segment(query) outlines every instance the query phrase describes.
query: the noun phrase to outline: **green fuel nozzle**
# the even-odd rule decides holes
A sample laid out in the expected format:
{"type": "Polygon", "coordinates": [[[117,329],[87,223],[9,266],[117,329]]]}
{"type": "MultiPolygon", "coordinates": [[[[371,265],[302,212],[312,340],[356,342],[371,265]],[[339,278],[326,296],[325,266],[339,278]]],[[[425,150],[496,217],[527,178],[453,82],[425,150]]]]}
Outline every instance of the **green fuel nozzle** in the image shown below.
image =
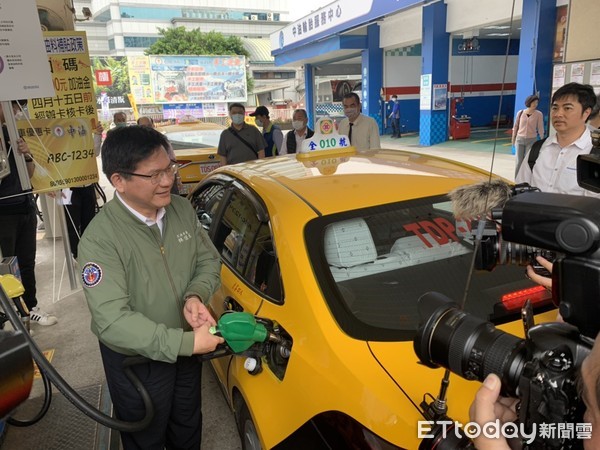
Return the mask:
{"type": "Polygon", "coordinates": [[[264,324],[258,322],[252,314],[244,312],[232,312],[223,315],[218,321],[216,326],[210,328],[210,333],[218,335],[224,338],[226,342],[234,353],[239,353],[247,350],[256,343],[266,342],[268,340],[278,340],[273,334],[269,332],[264,324]]]}

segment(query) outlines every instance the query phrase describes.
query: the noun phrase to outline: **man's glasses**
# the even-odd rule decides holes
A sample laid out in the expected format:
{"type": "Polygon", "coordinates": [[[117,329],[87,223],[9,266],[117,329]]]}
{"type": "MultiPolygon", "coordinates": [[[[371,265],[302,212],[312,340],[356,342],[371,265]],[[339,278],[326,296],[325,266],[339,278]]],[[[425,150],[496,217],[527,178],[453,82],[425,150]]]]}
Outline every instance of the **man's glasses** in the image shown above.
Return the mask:
{"type": "Polygon", "coordinates": [[[150,180],[153,185],[157,185],[164,176],[172,178],[176,173],[178,169],[178,164],[172,164],[166,169],[156,171],[150,175],[134,173],[135,172],[118,171],[122,174],[129,175],[146,178],[150,180]]]}

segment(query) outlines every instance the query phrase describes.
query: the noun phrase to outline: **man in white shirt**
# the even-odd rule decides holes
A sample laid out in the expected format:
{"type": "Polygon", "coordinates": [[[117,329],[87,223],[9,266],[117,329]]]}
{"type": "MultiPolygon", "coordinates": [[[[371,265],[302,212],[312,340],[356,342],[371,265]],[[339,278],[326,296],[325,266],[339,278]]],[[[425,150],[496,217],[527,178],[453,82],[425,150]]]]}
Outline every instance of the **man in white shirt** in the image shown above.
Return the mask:
{"type": "Polygon", "coordinates": [[[379,132],[379,127],[373,118],[361,114],[361,104],[360,99],[356,93],[353,92],[345,94],[342,101],[344,109],[345,118],[340,122],[338,130],[339,134],[348,136],[351,144],[359,151],[363,151],[381,148],[379,132]]]}
{"type": "Polygon", "coordinates": [[[292,121],[292,125],[293,129],[288,132],[283,142],[280,154],[295,153],[299,151],[304,140],[313,136],[314,135],[314,131],[307,127],[308,117],[305,109],[296,109],[293,114],[292,121]]]}
{"type": "Polygon", "coordinates": [[[596,96],[591,86],[577,83],[568,83],[557,90],[552,97],[550,117],[556,134],[546,139],[540,149],[539,153],[532,170],[528,162],[530,150],[526,154],[515,179],[516,183],[527,183],[538,188],[543,192],[590,196],[600,195],[579,187],[577,180],[577,167],[576,163],[578,155],[589,154],[593,146],[589,130],[586,126],[586,122],[596,102],[596,96]]]}

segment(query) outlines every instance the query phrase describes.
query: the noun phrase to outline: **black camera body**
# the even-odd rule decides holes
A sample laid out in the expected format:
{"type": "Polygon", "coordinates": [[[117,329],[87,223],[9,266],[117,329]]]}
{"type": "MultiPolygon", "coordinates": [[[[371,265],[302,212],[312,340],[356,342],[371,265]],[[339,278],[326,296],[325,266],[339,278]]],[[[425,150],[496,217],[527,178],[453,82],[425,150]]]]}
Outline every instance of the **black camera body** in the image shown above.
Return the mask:
{"type": "Polygon", "coordinates": [[[579,186],[594,192],[600,192],[600,128],[590,131],[593,147],[592,151],[587,155],[580,155],[577,159],[577,174],[579,186]]]}
{"type": "MultiPolygon", "coordinates": [[[[593,346],[593,341],[600,329],[600,201],[596,198],[526,191],[517,191],[501,209],[492,213],[493,219],[501,219],[501,233],[494,224],[480,233],[482,249],[476,252],[475,267],[491,270],[499,263],[529,264],[539,255],[553,261],[552,280],[553,299],[566,323],[548,323],[526,328],[526,339],[521,339],[496,329],[493,324],[465,313],[458,305],[440,294],[430,292],[419,299],[420,326],[414,341],[415,351],[423,363],[431,367],[441,366],[467,379],[483,381],[488,374],[495,373],[502,379],[502,395],[519,398],[518,414],[519,423],[527,433],[543,424],[576,424],[582,422],[583,405],[578,393],[577,382],[581,365],[593,346]]],[[[594,153],[578,157],[578,183],[586,189],[600,193],[600,154],[594,153]]],[[[523,449],[580,449],[583,441],[570,436],[539,436],[531,443],[523,441],[523,449]]],[[[467,439],[461,439],[446,448],[473,448],[467,439]]],[[[439,438],[422,444],[421,449],[432,448],[432,442],[442,442],[439,438]]],[[[594,144],[596,151],[600,140],[600,130],[597,131],[594,144]]],[[[531,318],[525,309],[524,323],[531,318]]]]}
{"type": "Polygon", "coordinates": [[[594,339],[600,330],[600,323],[597,319],[600,313],[600,245],[600,200],[595,198],[534,192],[518,195],[507,202],[502,214],[502,235],[505,240],[541,248],[565,254],[554,262],[552,277],[553,282],[552,287],[553,298],[564,320],[576,326],[582,334],[594,339]]]}
{"type": "Polygon", "coordinates": [[[600,330],[600,323],[597,319],[600,315],[600,291],[600,199],[587,197],[535,192],[527,192],[512,197],[501,211],[501,233],[493,223],[484,230],[480,246],[476,253],[475,269],[484,270],[492,270],[498,264],[531,264],[539,254],[554,263],[552,276],[553,282],[552,295],[564,320],[578,327],[582,334],[594,338],[600,330]]]}
{"type": "MultiPolygon", "coordinates": [[[[581,335],[575,326],[564,323],[544,323],[531,328],[525,340],[496,329],[493,324],[463,312],[456,303],[439,293],[428,293],[419,298],[419,314],[424,320],[414,341],[415,351],[423,364],[434,368],[442,366],[466,379],[482,381],[491,373],[497,374],[502,382],[502,395],[520,398],[518,413],[521,434],[524,438],[534,436],[524,449],[581,449],[581,442],[554,434],[547,437],[539,437],[541,424],[547,424],[556,430],[560,424],[582,422],[583,411],[577,388],[577,375],[581,364],[592,348],[593,340],[581,335]]],[[[441,441],[442,428],[434,429],[432,441],[425,443],[421,449],[432,448],[432,442],[441,441]]],[[[457,439],[454,444],[446,443],[446,448],[471,448],[467,439],[457,439]]]]}

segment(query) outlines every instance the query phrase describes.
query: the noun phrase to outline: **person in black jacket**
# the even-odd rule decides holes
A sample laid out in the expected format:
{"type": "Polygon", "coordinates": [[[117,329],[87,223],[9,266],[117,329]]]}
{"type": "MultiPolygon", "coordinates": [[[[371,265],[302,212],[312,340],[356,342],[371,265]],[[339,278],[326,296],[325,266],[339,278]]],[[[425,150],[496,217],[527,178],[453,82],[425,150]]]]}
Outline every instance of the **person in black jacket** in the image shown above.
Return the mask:
{"type": "Polygon", "coordinates": [[[313,136],[314,135],[314,131],[307,127],[308,119],[306,109],[296,109],[293,114],[292,121],[293,130],[288,131],[284,140],[280,154],[296,153],[304,140],[313,136]]]}
{"type": "MultiPolygon", "coordinates": [[[[1,107],[0,110],[0,122],[7,149],[10,168],[10,174],[0,180],[0,248],[3,256],[17,256],[21,279],[25,291],[22,297],[30,313],[30,321],[44,325],[53,325],[57,323],[57,318],[44,312],[37,306],[35,269],[37,222],[36,209],[34,201],[30,191],[23,191],[19,178],[15,158],[15,152],[21,154],[25,159],[29,176],[33,175],[35,168],[35,162],[24,139],[18,139],[16,146],[12,146],[5,123],[5,118],[1,107]]],[[[12,105],[15,115],[20,109],[20,105],[27,101],[13,101],[12,105]]]]}

